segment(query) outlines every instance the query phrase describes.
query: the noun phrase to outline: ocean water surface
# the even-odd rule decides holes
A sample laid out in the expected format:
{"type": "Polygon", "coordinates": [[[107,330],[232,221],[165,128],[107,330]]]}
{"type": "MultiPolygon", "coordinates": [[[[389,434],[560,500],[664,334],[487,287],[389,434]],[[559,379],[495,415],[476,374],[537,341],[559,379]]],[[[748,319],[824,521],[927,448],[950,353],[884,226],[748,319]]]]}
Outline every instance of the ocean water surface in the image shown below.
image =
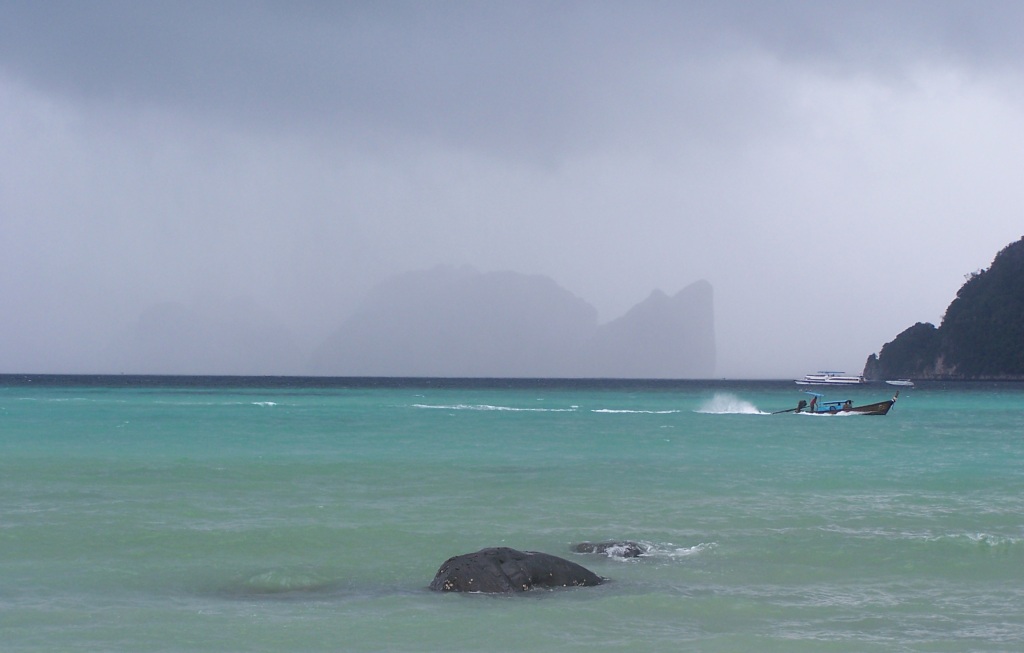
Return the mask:
{"type": "MultiPolygon", "coordinates": [[[[904,391],[888,417],[769,414],[794,407],[803,395],[792,382],[701,382],[0,376],[0,635],[2,651],[1024,651],[1024,384],[925,384],[904,391]],[[550,553],[578,562],[609,580],[599,587],[496,596],[433,593],[426,588],[445,558],[493,545],[550,553]],[[570,552],[575,542],[631,539],[647,546],[648,555],[627,560],[570,552]]],[[[830,390],[828,398],[870,403],[893,395],[891,385],[830,390]]]]}

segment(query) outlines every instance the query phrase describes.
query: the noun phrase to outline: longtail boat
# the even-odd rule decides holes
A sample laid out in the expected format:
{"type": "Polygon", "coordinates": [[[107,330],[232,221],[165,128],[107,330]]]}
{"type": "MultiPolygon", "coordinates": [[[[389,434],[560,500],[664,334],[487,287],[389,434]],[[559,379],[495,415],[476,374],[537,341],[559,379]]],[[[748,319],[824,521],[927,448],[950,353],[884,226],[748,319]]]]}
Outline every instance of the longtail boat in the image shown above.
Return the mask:
{"type": "Polygon", "coordinates": [[[850,400],[840,401],[830,401],[818,402],[824,395],[807,391],[806,393],[813,396],[809,404],[806,400],[801,399],[796,408],[778,411],[772,414],[787,413],[806,413],[818,415],[840,415],[844,414],[871,415],[886,415],[895,403],[899,395],[898,389],[891,399],[874,403],[854,407],[850,400]]]}

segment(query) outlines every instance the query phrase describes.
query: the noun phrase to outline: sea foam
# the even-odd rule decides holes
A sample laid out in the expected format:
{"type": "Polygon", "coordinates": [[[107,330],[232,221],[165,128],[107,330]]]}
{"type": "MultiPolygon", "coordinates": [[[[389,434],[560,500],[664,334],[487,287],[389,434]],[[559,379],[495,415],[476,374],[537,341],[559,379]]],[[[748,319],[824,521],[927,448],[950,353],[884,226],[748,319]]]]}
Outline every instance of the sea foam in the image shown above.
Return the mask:
{"type": "Polygon", "coordinates": [[[529,408],[480,404],[475,405],[465,404],[437,405],[424,404],[413,404],[412,408],[443,410],[492,411],[525,412],[575,412],[579,408],[575,406],[565,408],[529,408]]]}

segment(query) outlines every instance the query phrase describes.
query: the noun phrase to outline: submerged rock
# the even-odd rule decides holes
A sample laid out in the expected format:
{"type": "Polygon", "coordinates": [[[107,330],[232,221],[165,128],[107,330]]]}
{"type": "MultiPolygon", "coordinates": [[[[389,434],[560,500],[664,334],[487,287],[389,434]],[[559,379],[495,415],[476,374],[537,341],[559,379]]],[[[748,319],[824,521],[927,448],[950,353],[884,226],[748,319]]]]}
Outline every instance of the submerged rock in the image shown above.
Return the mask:
{"type": "Polygon", "coordinates": [[[452,557],[442,564],[429,587],[435,591],[445,591],[495,593],[507,593],[528,591],[535,588],[549,588],[600,585],[604,579],[578,564],[546,553],[514,550],[506,547],[497,547],[452,557]]]}
{"type": "Polygon", "coordinates": [[[578,543],[571,548],[573,552],[580,553],[595,553],[602,554],[612,557],[630,558],[637,557],[648,553],[649,547],[640,543],[629,541],[605,541],[596,543],[586,542],[578,543]]]}
{"type": "Polygon", "coordinates": [[[339,586],[339,582],[314,570],[301,568],[279,568],[268,570],[245,577],[238,577],[228,585],[218,589],[217,593],[233,598],[250,599],[258,597],[277,598],[299,597],[336,592],[339,586]]]}

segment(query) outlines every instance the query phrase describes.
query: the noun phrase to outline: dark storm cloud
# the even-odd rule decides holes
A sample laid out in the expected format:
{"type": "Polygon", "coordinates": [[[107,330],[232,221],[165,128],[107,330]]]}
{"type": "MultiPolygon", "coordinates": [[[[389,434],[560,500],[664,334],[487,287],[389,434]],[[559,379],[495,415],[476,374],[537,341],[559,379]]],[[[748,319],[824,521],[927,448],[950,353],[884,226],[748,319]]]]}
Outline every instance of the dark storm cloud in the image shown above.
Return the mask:
{"type": "Polygon", "coordinates": [[[629,22],[595,20],[592,13],[572,4],[378,3],[319,4],[301,3],[102,3],[25,4],[3,24],[4,65],[30,83],[95,101],[149,104],[209,115],[223,121],[247,121],[278,129],[315,130],[344,135],[367,129],[378,136],[442,140],[472,147],[555,149],[592,128],[609,91],[631,97],[621,85],[641,52],[661,37],[629,22]]]}
{"type": "Polygon", "coordinates": [[[546,2],[525,3],[103,2],[8,2],[0,32],[0,65],[27,82],[94,101],[140,103],[211,115],[221,121],[262,123],[278,129],[317,130],[350,135],[367,128],[379,135],[444,140],[463,147],[493,148],[504,154],[524,148],[541,154],[591,145],[617,130],[631,130],[623,118],[634,114],[641,119],[661,104],[680,109],[698,134],[709,127],[722,134],[741,111],[756,113],[758,97],[728,96],[728,79],[717,78],[716,61],[755,52],[809,67],[829,67],[841,74],[897,75],[918,59],[936,58],[973,64],[1020,65],[1020,42],[1013,33],[1024,13],[1015,3],[893,2],[643,3],[546,2]],[[738,106],[715,125],[722,105],[708,101],[734,99],[738,106]]]}

